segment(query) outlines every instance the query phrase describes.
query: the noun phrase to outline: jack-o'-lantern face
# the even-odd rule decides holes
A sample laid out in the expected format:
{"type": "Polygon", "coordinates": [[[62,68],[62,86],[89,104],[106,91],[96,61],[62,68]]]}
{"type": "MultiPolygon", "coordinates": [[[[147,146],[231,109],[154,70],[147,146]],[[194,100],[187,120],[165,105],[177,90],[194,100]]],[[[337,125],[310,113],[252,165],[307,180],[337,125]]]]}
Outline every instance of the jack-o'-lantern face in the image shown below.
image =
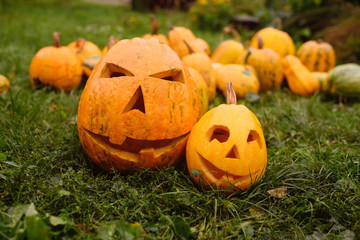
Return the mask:
{"type": "Polygon", "coordinates": [[[85,150],[91,159],[100,166],[108,170],[112,168],[124,171],[139,167],[155,168],[170,165],[176,162],[183,152],[189,132],[202,113],[200,99],[190,75],[174,51],[164,44],[155,39],[147,40],[136,38],[131,40],[122,40],[112,47],[104,58],[96,65],[86,85],[79,104],[78,115],[78,127],[80,139],[85,150]]]}
{"type": "Polygon", "coordinates": [[[196,183],[208,188],[213,185],[221,189],[232,189],[239,188],[243,190],[252,183],[258,181],[264,173],[266,167],[267,159],[266,145],[262,130],[260,123],[256,117],[248,108],[243,105],[230,104],[230,105],[223,104],[207,112],[195,125],[191,132],[187,145],[186,155],[189,172],[196,183]]]}

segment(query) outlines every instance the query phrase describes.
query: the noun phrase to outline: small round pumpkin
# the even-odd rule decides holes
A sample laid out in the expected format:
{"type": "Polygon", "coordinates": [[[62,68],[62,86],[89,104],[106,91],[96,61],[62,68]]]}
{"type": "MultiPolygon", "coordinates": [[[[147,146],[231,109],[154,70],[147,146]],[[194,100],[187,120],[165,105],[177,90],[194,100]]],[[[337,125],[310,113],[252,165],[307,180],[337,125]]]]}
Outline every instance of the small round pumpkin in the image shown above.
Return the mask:
{"type": "Polygon", "coordinates": [[[206,54],[206,49],[204,49],[203,44],[199,44],[198,40],[190,29],[183,27],[179,27],[175,26],[170,29],[170,30],[168,34],[169,36],[169,44],[172,49],[176,52],[181,59],[185,56],[190,54],[190,51],[188,47],[185,43],[184,40],[188,43],[188,45],[192,48],[194,52],[205,52],[206,54]]]}
{"type": "MultiPolygon", "coordinates": [[[[86,39],[80,38],[79,38],[79,39],[69,44],[68,43],[68,47],[74,51],[78,57],[81,63],[83,64],[84,60],[90,57],[95,56],[102,56],[102,52],[98,46],[92,42],[84,40],[86,39]]],[[[82,66],[83,72],[86,76],[90,76],[91,72],[85,65],[82,66]]]]}
{"type": "Polygon", "coordinates": [[[327,72],[334,68],[336,60],[334,48],[328,43],[323,41],[317,41],[311,40],[302,44],[296,53],[297,56],[301,61],[310,71],[315,72],[327,72]]]}
{"type": "Polygon", "coordinates": [[[151,32],[150,34],[145,34],[142,38],[146,39],[155,38],[159,40],[159,42],[163,43],[167,45],[169,45],[169,42],[166,36],[158,33],[158,23],[154,15],[151,15],[150,18],[152,27],[151,32]]]}
{"type": "Polygon", "coordinates": [[[279,89],[283,81],[284,77],[282,66],[281,58],[280,58],[279,54],[272,49],[268,48],[263,48],[263,44],[261,39],[258,40],[259,44],[258,48],[250,48],[243,53],[243,54],[237,61],[238,64],[247,64],[252,66],[255,70],[257,74],[258,79],[260,83],[260,91],[275,90],[279,89]]]}
{"type": "Polygon", "coordinates": [[[243,190],[248,189],[250,184],[254,183],[260,180],[265,172],[267,161],[267,154],[266,145],[261,125],[256,116],[244,105],[236,105],[236,98],[235,94],[231,89],[231,83],[228,83],[227,104],[223,104],[210,110],[196,123],[191,132],[187,143],[186,156],[188,171],[195,183],[207,189],[214,188],[233,191],[239,189],[243,190]]]}
{"type": "Polygon", "coordinates": [[[40,87],[44,85],[49,85],[61,90],[69,91],[76,88],[80,85],[82,78],[82,72],[81,63],[77,57],[71,49],[67,47],[60,46],[59,34],[55,31],[53,34],[53,46],[48,46],[43,48],[39,50],[33,58],[31,62],[29,70],[29,74],[30,80],[32,85],[36,87],[40,87]]]}
{"type": "Polygon", "coordinates": [[[190,54],[183,57],[182,60],[185,65],[189,67],[191,67],[197,70],[202,76],[206,83],[207,87],[207,91],[208,101],[211,102],[215,99],[216,93],[216,84],[214,72],[212,67],[212,63],[208,55],[204,53],[201,52],[195,53],[192,49],[187,43],[188,42],[184,41],[187,45],[189,49],[190,53],[190,54]]]}
{"type": "Polygon", "coordinates": [[[235,63],[238,58],[242,55],[244,51],[244,47],[240,42],[233,40],[229,39],[222,42],[217,46],[211,55],[211,60],[214,62],[225,64],[231,64],[235,63]]]}
{"type": "Polygon", "coordinates": [[[256,75],[255,69],[248,65],[228,64],[219,67],[214,70],[217,88],[223,92],[224,96],[226,95],[226,86],[228,82],[231,82],[237,97],[243,99],[248,92],[259,93],[259,81],[256,75]]]}
{"type": "Polygon", "coordinates": [[[189,132],[201,115],[201,103],[199,94],[188,70],[174,51],[168,46],[153,38],[147,40],[139,38],[135,38],[131,40],[121,40],[111,48],[95,67],[87,82],[80,99],[78,110],[78,131],[80,140],[86,153],[97,165],[109,171],[113,169],[121,171],[129,171],[134,169],[143,168],[155,169],[172,165],[181,159],[185,152],[185,147],[189,132]]]}
{"type": "Polygon", "coordinates": [[[295,46],[293,41],[291,37],[288,33],[278,29],[276,29],[272,27],[268,27],[262,29],[255,34],[252,38],[250,44],[251,47],[253,47],[257,48],[259,45],[259,37],[262,39],[263,43],[263,48],[270,48],[276,51],[280,56],[281,57],[288,55],[294,55],[295,53],[295,46]]]}
{"type": "Polygon", "coordinates": [[[10,87],[10,82],[4,75],[0,74],[0,94],[4,94],[4,93],[8,92],[8,91],[10,87]]]}

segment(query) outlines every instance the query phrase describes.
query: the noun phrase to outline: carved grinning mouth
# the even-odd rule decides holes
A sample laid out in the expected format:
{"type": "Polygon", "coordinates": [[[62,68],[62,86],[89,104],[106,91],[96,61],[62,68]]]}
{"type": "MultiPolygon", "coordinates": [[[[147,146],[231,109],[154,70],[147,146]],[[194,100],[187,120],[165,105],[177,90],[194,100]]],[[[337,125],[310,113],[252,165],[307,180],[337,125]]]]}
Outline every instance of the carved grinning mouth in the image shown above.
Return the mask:
{"type": "Polygon", "coordinates": [[[155,157],[156,157],[164,153],[169,151],[174,148],[185,139],[188,135],[188,133],[179,137],[171,139],[155,140],[139,140],[128,137],[126,137],[125,141],[121,144],[115,144],[110,142],[108,137],[96,134],[88,130],[84,129],[87,134],[98,144],[102,146],[112,153],[119,155],[126,158],[130,160],[137,161],[139,160],[139,155],[151,153],[155,157]]]}
{"type": "Polygon", "coordinates": [[[218,168],[201,155],[201,154],[197,153],[203,166],[204,166],[204,171],[201,173],[207,178],[212,179],[218,181],[223,181],[228,182],[235,185],[244,181],[252,180],[251,181],[251,182],[255,182],[258,180],[259,176],[260,170],[255,171],[257,172],[252,173],[251,174],[249,170],[249,175],[243,176],[235,175],[230,173],[226,171],[224,171],[218,168]]]}

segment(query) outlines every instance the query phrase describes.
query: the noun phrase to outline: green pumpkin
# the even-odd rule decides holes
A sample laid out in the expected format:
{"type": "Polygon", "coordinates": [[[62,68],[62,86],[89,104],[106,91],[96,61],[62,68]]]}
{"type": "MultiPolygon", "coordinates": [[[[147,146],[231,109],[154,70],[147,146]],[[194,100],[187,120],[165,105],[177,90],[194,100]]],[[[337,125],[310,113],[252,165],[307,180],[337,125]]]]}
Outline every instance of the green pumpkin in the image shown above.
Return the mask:
{"type": "Polygon", "coordinates": [[[356,97],[360,97],[360,65],[353,63],[349,63],[336,66],[334,69],[329,72],[329,76],[328,83],[325,90],[328,93],[333,96],[339,96],[351,98],[356,97]]]}

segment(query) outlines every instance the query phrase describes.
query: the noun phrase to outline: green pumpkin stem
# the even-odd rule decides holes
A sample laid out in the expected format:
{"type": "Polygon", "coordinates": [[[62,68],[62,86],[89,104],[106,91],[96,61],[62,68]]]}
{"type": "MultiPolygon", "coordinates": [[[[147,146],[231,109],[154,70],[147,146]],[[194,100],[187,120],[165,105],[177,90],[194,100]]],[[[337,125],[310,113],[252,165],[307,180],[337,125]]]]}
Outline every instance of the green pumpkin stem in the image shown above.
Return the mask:
{"type": "Polygon", "coordinates": [[[224,33],[228,34],[232,34],[232,35],[235,40],[235,41],[240,42],[241,42],[241,37],[239,33],[236,29],[234,25],[232,24],[230,24],[224,28],[223,31],[224,33]]]}
{"type": "Polygon", "coordinates": [[[262,49],[264,44],[263,45],[263,41],[261,37],[257,35],[256,37],[258,42],[258,49],[262,49]]]}
{"type": "Polygon", "coordinates": [[[59,32],[53,32],[53,46],[57,48],[61,47],[60,46],[60,43],[59,32]]]}
{"type": "Polygon", "coordinates": [[[227,94],[226,98],[228,106],[230,104],[236,104],[237,101],[235,92],[233,88],[232,87],[232,83],[230,80],[228,83],[227,81],[226,90],[227,94]]]}
{"type": "Polygon", "coordinates": [[[151,35],[157,35],[158,33],[158,23],[154,15],[151,15],[150,17],[152,26],[151,35]]]}
{"type": "Polygon", "coordinates": [[[190,54],[196,53],[195,52],[194,50],[185,39],[183,39],[183,41],[186,45],[188,48],[190,54]]]}

